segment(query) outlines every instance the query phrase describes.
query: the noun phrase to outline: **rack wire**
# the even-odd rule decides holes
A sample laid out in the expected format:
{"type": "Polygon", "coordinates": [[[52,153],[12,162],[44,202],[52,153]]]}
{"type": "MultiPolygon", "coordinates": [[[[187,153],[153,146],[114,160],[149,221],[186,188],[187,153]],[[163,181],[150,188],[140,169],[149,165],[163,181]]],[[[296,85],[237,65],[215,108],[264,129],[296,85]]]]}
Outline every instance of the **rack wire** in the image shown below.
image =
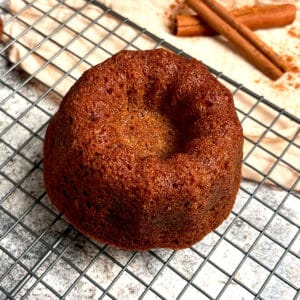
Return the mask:
{"type": "MultiPolygon", "coordinates": [[[[295,188],[300,185],[298,177],[290,187],[283,186],[270,175],[278,163],[284,163],[299,174],[299,167],[285,161],[285,154],[291,146],[300,152],[296,139],[299,135],[299,128],[293,138],[286,138],[276,131],[276,123],[285,117],[299,127],[299,119],[221,73],[209,67],[212,73],[232,90],[233,94],[243,93],[253,102],[247,111],[237,107],[241,122],[251,121],[262,127],[264,131],[258,140],[245,139],[253,146],[243,161],[246,166],[261,176],[262,180],[256,184],[243,179],[234,209],[227,220],[216,230],[190,249],[175,251],[158,249],[146,252],[121,251],[89,240],[70,226],[51,204],[45,192],[42,181],[42,147],[45,130],[50,119],[57,109],[62,96],[55,88],[66,77],[76,80],[71,69],[62,71],[62,77],[51,87],[45,86],[35,78],[47,65],[52,64],[55,57],[46,60],[43,66],[31,75],[18,69],[24,57],[12,65],[7,61],[6,50],[14,43],[22,44],[21,37],[10,37],[10,42],[0,47],[1,66],[0,77],[0,152],[0,299],[192,299],[298,299],[300,292],[300,240],[299,195],[295,188]],[[258,148],[264,150],[276,160],[266,174],[257,166],[252,165],[248,160],[258,148]],[[280,154],[275,154],[264,148],[262,141],[269,131],[278,136],[286,143],[280,154]],[[262,105],[273,111],[277,115],[269,125],[254,116],[255,109],[262,105]],[[270,181],[274,187],[265,186],[270,181]]],[[[89,0],[86,4],[95,5],[103,12],[95,19],[89,19],[91,25],[97,25],[108,33],[103,39],[95,42],[84,36],[85,27],[81,33],[76,32],[76,38],[82,37],[93,44],[93,49],[101,49],[108,57],[114,54],[104,43],[113,38],[123,42],[126,49],[140,49],[139,40],[145,36],[152,44],[152,48],[163,47],[182,55],[187,54],[97,1],[89,0]],[[117,31],[124,27],[136,32],[131,40],[127,40],[117,31]],[[102,21],[108,16],[112,16],[116,19],[115,28],[107,28],[102,21]]],[[[61,0],[49,11],[44,11],[40,21],[62,4],[73,10],[72,18],[77,15],[84,15],[83,10],[73,8],[61,0]]],[[[4,7],[2,12],[10,16],[7,23],[19,18],[21,11],[13,16],[4,7]]],[[[83,62],[91,66],[87,54],[81,58],[77,54],[78,64],[83,62]]],[[[36,0],[28,2],[24,10],[35,6],[36,0]]],[[[26,27],[23,34],[34,28],[22,20],[26,27]]],[[[63,51],[71,51],[66,47],[60,46],[56,56],[63,51]]],[[[44,36],[40,44],[52,39],[52,35],[44,36]]],[[[60,22],[60,28],[68,26],[67,22],[60,22]]],[[[36,51],[28,48],[29,55],[36,51]]]]}

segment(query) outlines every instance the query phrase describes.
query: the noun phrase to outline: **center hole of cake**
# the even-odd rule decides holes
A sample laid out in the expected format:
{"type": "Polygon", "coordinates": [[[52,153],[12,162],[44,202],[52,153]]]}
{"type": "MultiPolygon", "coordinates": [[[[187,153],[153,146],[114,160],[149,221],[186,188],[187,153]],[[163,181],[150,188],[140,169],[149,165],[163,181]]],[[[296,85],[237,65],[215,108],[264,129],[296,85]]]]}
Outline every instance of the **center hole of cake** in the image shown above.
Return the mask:
{"type": "Polygon", "coordinates": [[[158,112],[140,109],[135,111],[130,111],[126,117],[122,121],[122,131],[121,133],[124,144],[130,148],[141,157],[153,156],[158,157],[165,158],[179,151],[178,144],[179,146],[179,131],[169,117],[158,112]]]}

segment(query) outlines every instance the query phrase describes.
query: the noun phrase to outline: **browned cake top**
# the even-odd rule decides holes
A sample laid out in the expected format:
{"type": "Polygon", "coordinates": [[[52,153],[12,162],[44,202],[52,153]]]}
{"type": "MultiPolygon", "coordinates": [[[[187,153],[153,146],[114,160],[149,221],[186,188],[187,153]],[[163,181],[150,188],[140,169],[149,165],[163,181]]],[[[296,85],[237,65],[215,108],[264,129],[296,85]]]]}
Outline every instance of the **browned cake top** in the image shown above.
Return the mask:
{"type": "MultiPolygon", "coordinates": [[[[189,60],[160,49],[155,51],[139,52],[123,51],[108,61],[86,72],[76,85],[72,89],[61,106],[60,114],[70,114],[69,123],[65,124],[73,134],[82,139],[77,147],[88,140],[89,148],[100,153],[111,152],[112,148],[117,147],[121,151],[125,150],[140,159],[148,157],[171,159],[172,155],[180,153],[192,154],[196,152],[201,139],[205,137],[206,148],[211,146],[215,148],[218,144],[216,138],[223,137],[227,129],[237,126],[235,111],[232,106],[231,94],[211,76],[201,63],[194,60],[189,60]],[[76,122],[76,128],[70,119],[75,119],[80,117],[80,122],[76,122]],[[209,138],[213,141],[212,146],[208,142],[209,138]]],[[[219,150],[226,148],[226,141],[222,141],[223,147],[219,150]]],[[[215,156],[210,152],[211,157],[215,156]]],[[[207,152],[202,149],[202,153],[207,152]]]]}

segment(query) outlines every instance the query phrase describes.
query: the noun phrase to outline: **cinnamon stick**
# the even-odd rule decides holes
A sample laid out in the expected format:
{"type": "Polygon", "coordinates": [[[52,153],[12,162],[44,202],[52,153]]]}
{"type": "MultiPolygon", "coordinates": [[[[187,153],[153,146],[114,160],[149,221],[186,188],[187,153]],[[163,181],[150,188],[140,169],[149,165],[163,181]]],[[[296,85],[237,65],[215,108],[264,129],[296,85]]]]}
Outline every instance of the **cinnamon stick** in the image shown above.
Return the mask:
{"type": "Polygon", "coordinates": [[[261,40],[249,29],[239,22],[221,5],[212,0],[186,0],[186,3],[197,12],[200,17],[204,20],[216,31],[224,36],[241,50],[245,57],[254,65],[273,80],[278,79],[286,71],[287,67],[284,61],[269,47],[261,40]]]}
{"type": "MultiPolygon", "coordinates": [[[[246,7],[238,9],[232,10],[231,12],[237,19],[240,22],[252,30],[263,29],[286,26],[294,21],[296,14],[296,6],[291,4],[281,4],[277,5],[263,5],[250,7],[246,7]]],[[[194,15],[178,15],[176,18],[176,25],[175,32],[177,36],[200,36],[215,35],[218,33],[215,31],[198,16],[194,15]]]]}

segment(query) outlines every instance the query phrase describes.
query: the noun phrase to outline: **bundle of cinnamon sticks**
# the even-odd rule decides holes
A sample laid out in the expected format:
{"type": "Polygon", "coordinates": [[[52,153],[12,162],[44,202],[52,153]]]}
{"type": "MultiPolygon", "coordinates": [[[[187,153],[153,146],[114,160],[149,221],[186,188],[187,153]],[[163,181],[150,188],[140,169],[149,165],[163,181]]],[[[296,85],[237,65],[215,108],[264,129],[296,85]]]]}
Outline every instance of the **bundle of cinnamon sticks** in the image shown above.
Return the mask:
{"type": "MultiPolygon", "coordinates": [[[[281,6],[281,10],[284,14],[279,14],[281,17],[275,20],[276,16],[275,12],[279,13],[278,8],[272,7],[271,12],[273,11],[275,15],[269,15],[270,7],[267,9],[260,7],[248,10],[240,10],[234,13],[228,11],[220,4],[214,0],[186,0],[186,2],[198,15],[205,23],[204,27],[206,31],[208,30],[210,34],[218,33],[222,35],[235,45],[246,58],[250,62],[270,78],[275,80],[282,76],[284,72],[289,70],[288,64],[247,27],[243,24],[243,20],[248,20],[248,24],[253,24],[252,28],[266,26],[263,28],[270,27],[271,22],[279,24],[289,22],[295,18],[295,8],[291,6],[281,6]],[[260,20],[257,20],[257,15],[259,16],[260,20]],[[249,22],[249,12],[251,17],[249,22]],[[286,16],[282,19],[282,15],[286,16]],[[253,19],[253,14],[256,17],[253,19]],[[261,17],[263,14],[264,18],[261,17]]],[[[192,26],[204,26],[197,18],[197,23],[192,26]]],[[[177,28],[178,26],[178,17],[177,19],[177,28]]],[[[193,20],[195,23],[195,19],[193,16],[193,20]]]]}

